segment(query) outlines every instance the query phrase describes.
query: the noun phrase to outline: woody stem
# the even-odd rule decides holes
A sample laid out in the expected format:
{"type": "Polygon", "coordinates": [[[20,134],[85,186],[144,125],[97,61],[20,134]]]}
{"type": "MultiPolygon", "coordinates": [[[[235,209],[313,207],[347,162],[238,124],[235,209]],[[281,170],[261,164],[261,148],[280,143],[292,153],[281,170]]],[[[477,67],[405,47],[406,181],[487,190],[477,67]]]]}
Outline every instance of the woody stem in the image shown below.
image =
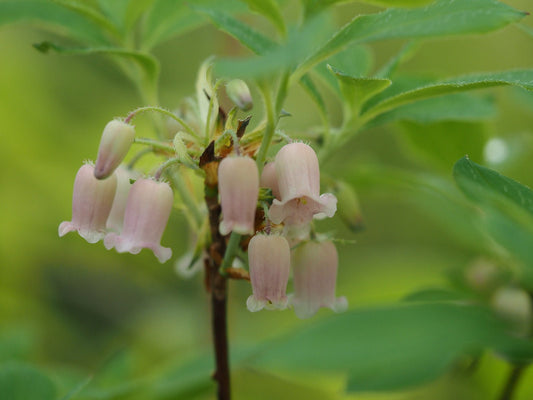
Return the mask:
{"type": "Polygon", "coordinates": [[[216,369],[213,378],[217,383],[218,387],[217,394],[217,400],[230,400],[230,380],[229,357],[227,330],[227,279],[220,274],[220,270],[226,250],[226,244],[223,236],[219,234],[218,227],[221,211],[218,201],[218,194],[216,188],[206,186],[206,191],[205,198],[209,213],[209,218],[211,234],[211,244],[209,248],[209,256],[206,262],[206,268],[207,288],[210,293],[211,299],[211,317],[216,369]]]}

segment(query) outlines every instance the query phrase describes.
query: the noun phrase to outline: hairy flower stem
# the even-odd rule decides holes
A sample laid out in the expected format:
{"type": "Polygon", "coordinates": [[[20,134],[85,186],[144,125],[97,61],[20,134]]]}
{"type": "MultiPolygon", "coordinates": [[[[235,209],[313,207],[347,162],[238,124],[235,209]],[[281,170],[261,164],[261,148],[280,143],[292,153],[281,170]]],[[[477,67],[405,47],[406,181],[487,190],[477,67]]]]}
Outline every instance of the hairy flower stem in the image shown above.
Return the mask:
{"type": "Polygon", "coordinates": [[[517,365],[513,366],[511,370],[501,393],[498,399],[501,400],[512,400],[514,394],[520,380],[527,366],[528,365],[517,365]]]}
{"type": "Polygon", "coordinates": [[[218,387],[217,394],[217,400],[230,400],[230,381],[229,358],[227,331],[227,281],[226,277],[222,276],[219,271],[226,251],[226,245],[224,237],[220,234],[218,228],[221,212],[221,208],[218,202],[218,195],[216,187],[210,187],[206,184],[206,189],[205,200],[208,208],[211,237],[212,240],[209,249],[209,256],[206,262],[206,284],[211,297],[211,316],[216,369],[213,378],[217,383],[218,387]]]}

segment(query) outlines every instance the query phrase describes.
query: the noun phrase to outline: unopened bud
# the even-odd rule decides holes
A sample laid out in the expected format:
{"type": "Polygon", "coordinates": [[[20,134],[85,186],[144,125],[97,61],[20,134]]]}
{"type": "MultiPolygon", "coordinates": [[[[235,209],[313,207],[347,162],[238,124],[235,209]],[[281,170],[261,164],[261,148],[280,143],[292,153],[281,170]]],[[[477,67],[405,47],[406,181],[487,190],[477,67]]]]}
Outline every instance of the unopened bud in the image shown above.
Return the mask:
{"type": "Polygon", "coordinates": [[[255,161],[249,157],[242,156],[238,157],[228,157],[222,160],[218,169],[218,187],[220,195],[223,220],[220,223],[219,231],[222,235],[226,235],[233,231],[240,234],[254,234],[255,213],[259,194],[259,179],[257,167],[255,161]]]}
{"type": "Polygon", "coordinates": [[[491,306],[498,315],[509,322],[514,332],[518,336],[524,337],[530,335],[533,319],[533,307],[531,299],[528,293],[520,288],[508,287],[504,287],[497,290],[494,294],[491,301],[491,306]]]}
{"type": "Polygon", "coordinates": [[[465,272],[465,281],[470,288],[478,292],[487,294],[493,291],[500,284],[501,276],[502,275],[498,267],[493,262],[481,258],[474,261],[472,264],[468,266],[465,272]]]}
{"type": "Polygon", "coordinates": [[[124,159],[130,147],[134,140],[135,134],[134,126],[119,120],[113,120],[108,123],[104,129],[100,143],[94,170],[94,176],[98,179],[104,179],[111,175],[118,166],[124,159]]]}
{"type": "Polygon", "coordinates": [[[244,111],[249,111],[253,106],[253,102],[251,94],[249,89],[246,83],[239,79],[235,79],[227,83],[226,88],[226,92],[228,96],[235,105],[240,109],[244,111]]]}
{"type": "Polygon", "coordinates": [[[271,235],[263,235],[259,234],[254,236],[250,241],[248,246],[249,270],[253,293],[247,300],[247,308],[252,312],[256,312],[264,308],[269,309],[285,309],[288,303],[288,299],[286,295],[286,288],[289,277],[290,265],[290,250],[288,242],[283,236],[271,235]]]}

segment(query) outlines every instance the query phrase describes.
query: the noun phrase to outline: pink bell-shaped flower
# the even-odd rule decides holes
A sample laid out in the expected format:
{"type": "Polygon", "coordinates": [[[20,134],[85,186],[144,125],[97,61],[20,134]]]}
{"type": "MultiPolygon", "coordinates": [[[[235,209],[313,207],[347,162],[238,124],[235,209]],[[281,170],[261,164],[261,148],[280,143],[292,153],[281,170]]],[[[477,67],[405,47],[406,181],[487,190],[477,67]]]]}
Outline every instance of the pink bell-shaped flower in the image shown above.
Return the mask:
{"type": "Polygon", "coordinates": [[[293,280],[294,292],[291,298],[291,302],[298,317],[304,319],[312,316],[322,307],[327,307],[336,312],[344,311],[347,307],[347,301],[345,297],[336,298],[335,293],[338,263],[338,257],[336,249],[333,243],[327,241],[325,242],[308,242],[301,245],[294,249],[292,253],[293,280]]]}
{"type": "Polygon", "coordinates": [[[336,211],[337,198],[332,194],[328,193],[320,195],[320,175],[318,159],[313,149],[306,144],[298,142],[285,145],[277,154],[275,160],[277,181],[282,201],[275,199],[269,211],[269,218],[276,224],[283,223],[294,231],[299,232],[305,232],[304,227],[314,218],[332,217],[336,211]]]}
{"type": "Polygon", "coordinates": [[[254,228],[255,214],[259,193],[259,179],[257,167],[253,159],[245,156],[239,156],[237,157],[228,157],[222,160],[219,166],[218,173],[218,187],[222,211],[222,220],[219,227],[220,232],[223,236],[233,232],[241,234],[254,234],[254,228]]]}
{"type": "Polygon", "coordinates": [[[108,230],[120,233],[123,226],[124,216],[129,192],[132,186],[129,179],[136,179],[139,175],[131,170],[130,170],[123,166],[119,166],[115,172],[117,179],[117,186],[111,210],[108,218],[106,224],[108,230]]]}
{"type": "Polygon", "coordinates": [[[104,240],[104,244],[107,249],[115,248],[119,253],[128,252],[132,254],[137,254],[144,248],[151,249],[161,263],[166,262],[172,256],[172,250],[161,246],[160,242],[171,212],[173,201],[173,193],[168,183],[160,182],[149,179],[138,179],[131,187],[126,206],[123,228],[121,234],[109,233],[104,240]]]}
{"type": "Polygon", "coordinates": [[[95,166],[94,174],[97,179],[104,179],[111,175],[114,171],[124,159],[135,137],[135,130],[133,126],[125,122],[118,120],[112,120],[106,125],[102,134],[95,166]]]}
{"type": "Polygon", "coordinates": [[[106,231],[106,222],[112,206],[117,184],[116,176],[114,175],[103,181],[97,180],[94,176],[94,167],[89,164],[85,164],[79,169],[74,182],[72,209],[72,221],[65,221],[60,224],[58,232],[60,237],[64,236],[68,232],[76,230],[88,243],[95,243],[104,238],[106,231]]]}
{"type": "Polygon", "coordinates": [[[290,250],[288,242],[284,237],[276,235],[266,235],[258,234],[251,239],[248,246],[249,270],[253,293],[247,300],[247,308],[252,312],[256,312],[264,308],[269,309],[285,309],[288,303],[288,299],[286,295],[286,288],[289,277],[290,263],[290,250]]]}
{"type": "Polygon", "coordinates": [[[272,194],[277,200],[281,199],[277,180],[275,162],[268,162],[263,168],[260,179],[260,186],[263,187],[269,188],[272,190],[272,194]]]}

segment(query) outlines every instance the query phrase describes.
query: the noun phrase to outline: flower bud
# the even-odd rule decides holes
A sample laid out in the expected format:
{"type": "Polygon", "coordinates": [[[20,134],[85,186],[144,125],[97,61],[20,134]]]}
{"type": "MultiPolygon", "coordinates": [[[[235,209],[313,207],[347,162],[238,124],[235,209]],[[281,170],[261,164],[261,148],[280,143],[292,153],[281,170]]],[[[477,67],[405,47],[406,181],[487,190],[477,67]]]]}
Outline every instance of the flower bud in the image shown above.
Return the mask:
{"type": "Polygon", "coordinates": [[[260,187],[270,188],[272,190],[272,194],[277,200],[281,199],[278,186],[276,173],[275,162],[268,162],[264,167],[260,179],[260,187]]]}
{"type": "Polygon", "coordinates": [[[531,332],[533,317],[533,308],[532,301],[528,293],[520,288],[508,287],[504,287],[497,290],[494,294],[491,300],[491,306],[498,315],[510,323],[513,330],[516,335],[522,337],[528,336],[531,332]]]}
{"type": "Polygon", "coordinates": [[[500,285],[502,280],[502,273],[496,264],[489,260],[481,258],[476,260],[470,265],[466,269],[464,277],[466,283],[469,287],[477,292],[486,294],[490,293],[496,289],[496,287],[500,285]]]}
{"type": "Polygon", "coordinates": [[[124,159],[130,147],[134,140],[135,134],[134,126],[119,120],[113,120],[108,123],[104,129],[100,143],[95,168],[94,176],[98,179],[104,179],[113,173],[113,172],[124,159]]]}
{"type": "Polygon", "coordinates": [[[124,218],[123,230],[120,234],[110,233],[104,238],[104,244],[107,249],[115,247],[118,253],[128,252],[132,254],[137,254],[144,248],[151,249],[161,263],[166,262],[172,256],[172,250],[161,246],[160,242],[169,218],[173,202],[173,193],[168,183],[160,182],[149,179],[138,179],[132,186],[128,198],[124,218]]]}
{"type": "Polygon", "coordinates": [[[116,175],[112,175],[109,179],[102,181],[97,180],[94,176],[94,166],[86,164],[79,169],[75,179],[74,185],[72,207],[72,221],[66,221],[61,223],[59,227],[59,236],[62,237],[68,232],[76,230],[88,243],[95,243],[104,238],[105,234],[106,222],[110,212],[115,194],[117,183],[116,175]]]}
{"type": "Polygon", "coordinates": [[[106,224],[107,229],[119,233],[121,232],[123,225],[125,211],[128,197],[132,185],[129,180],[137,178],[137,174],[123,166],[119,166],[115,172],[117,179],[117,186],[111,210],[108,218],[106,224]]]}
{"type": "MultiPolygon", "coordinates": [[[[282,222],[287,225],[306,226],[314,217],[318,219],[326,217],[332,217],[336,211],[337,198],[332,194],[327,193],[320,196],[320,176],[318,159],[313,149],[304,143],[292,143],[284,146],[278,153],[275,160],[277,181],[281,200],[275,199],[269,211],[269,217],[276,225],[282,222]]],[[[307,231],[304,229],[295,229],[299,231],[307,231]]]]}
{"type": "Polygon", "coordinates": [[[275,235],[262,235],[260,234],[253,237],[250,241],[248,246],[249,270],[253,293],[247,300],[247,308],[252,312],[256,312],[264,308],[269,309],[286,309],[288,301],[286,291],[290,268],[290,249],[287,241],[284,237],[275,235]]]}
{"type": "Polygon", "coordinates": [[[335,298],[335,292],[338,263],[338,257],[336,249],[332,242],[307,242],[294,249],[292,253],[291,263],[293,268],[293,280],[294,292],[291,301],[297,316],[302,319],[311,317],[322,307],[326,307],[331,309],[336,312],[344,311],[347,307],[347,301],[345,297],[335,298]]]}
{"type": "Polygon", "coordinates": [[[227,83],[226,88],[226,92],[228,96],[235,105],[240,109],[244,111],[249,111],[253,106],[253,102],[251,94],[249,89],[246,83],[239,79],[234,79],[227,83]]]}
{"type": "Polygon", "coordinates": [[[221,222],[219,228],[221,234],[226,235],[231,232],[235,232],[241,234],[255,234],[254,226],[255,214],[259,193],[259,179],[257,167],[253,159],[243,156],[237,157],[228,157],[222,160],[219,166],[218,173],[218,187],[220,196],[223,220],[221,222]]]}

